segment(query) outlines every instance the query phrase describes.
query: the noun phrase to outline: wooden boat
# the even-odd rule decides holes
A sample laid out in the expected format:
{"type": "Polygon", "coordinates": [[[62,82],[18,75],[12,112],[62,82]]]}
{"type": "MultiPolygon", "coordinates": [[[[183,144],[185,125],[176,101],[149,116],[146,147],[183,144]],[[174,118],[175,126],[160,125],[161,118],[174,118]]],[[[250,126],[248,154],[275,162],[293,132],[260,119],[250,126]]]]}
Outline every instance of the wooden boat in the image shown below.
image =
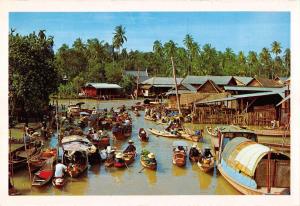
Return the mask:
{"type": "Polygon", "coordinates": [[[41,168],[49,158],[55,157],[56,158],[57,153],[57,149],[55,148],[51,148],[53,149],[48,149],[36,155],[31,157],[29,160],[30,168],[31,166],[31,171],[35,171],[41,168]]]}
{"type": "Polygon", "coordinates": [[[132,132],[132,124],[128,125],[116,124],[118,125],[114,125],[112,129],[112,133],[115,139],[118,140],[123,140],[131,136],[132,132]]]}
{"type": "Polygon", "coordinates": [[[219,131],[217,137],[211,137],[212,152],[216,159],[218,160],[220,155],[219,151],[224,149],[225,146],[228,141],[233,139],[237,137],[244,137],[255,142],[258,142],[257,136],[254,131],[251,130],[239,129],[233,126],[225,126],[221,128],[219,128],[219,131]]]}
{"type": "Polygon", "coordinates": [[[123,157],[127,166],[133,163],[135,159],[136,155],[136,152],[130,152],[126,153],[123,153],[123,157]]]}
{"type": "Polygon", "coordinates": [[[290,131],[278,129],[265,129],[261,130],[254,130],[254,131],[257,135],[264,136],[282,137],[287,136],[285,137],[289,137],[290,135],[290,131]]]}
{"type": "Polygon", "coordinates": [[[114,167],[118,168],[122,168],[126,167],[126,164],[122,153],[117,153],[115,159],[114,163],[114,167]]]}
{"type": "Polygon", "coordinates": [[[134,113],[136,117],[137,117],[141,116],[139,112],[137,111],[132,112],[134,113]]]}
{"type": "Polygon", "coordinates": [[[54,156],[53,156],[46,160],[46,161],[44,165],[38,172],[34,174],[32,185],[35,186],[41,186],[45,185],[50,182],[54,174],[54,169],[53,165],[55,161],[56,157],[54,156]]]}
{"type": "Polygon", "coordinates": [[[149,128],[148,131],[155,135],[160,136],[171,138],[179,138],[180,136],[180,134],[179,133],[175,134],[170,133],[172,132],[165,131],[161,131],[151,128],[149,128]]]}
{"type": "Polygon", "coordinates": [[[217,167],[222,176],[236,189],[243,194],[252,195],[259,195],[266,194],[275,195],[290,194],[290,157],[283,153],[276,151],[274,151],[270,148],[250,140],[243,137],[236,137],[228,142],[222,151],[220,151],[220,160],[217,167]]]}
{"type": "Polygon", "coordinates": [[[138,138],[139,136],[140,141],[148,142],[149,138],[149,137],[146,132],[143,128],[140,128],[138,138]]]}
{"type": "Polygon", "coordinates": [[[52,185],[55,187],[60,189],[66,184],[67,180],[65,176],[63,177],[54,177],[52,180],[52,185]]]}
{"type": "Polygon", "coordinates": [[[65,164],[68,165],[68,169],[67,173],[72,177],[77,177],[82,173],[88,168],[88,156],[97,152],[97,148],[93,145],[91,143],[87,138],[79,136],[74,135],[72,136],[65,137],[62,139],[63,159],[65,164]]]}
{"type": "Polygon", "coordinates": [[[185,130],[180,130],[178,131],[182,138],[185,139],[195,142],[199,142],[202,137],[202,134],[200,135],[195,134],[195,132],[192,132],[192,131],[188,129],[183,129],[185,130]]]}
{"type": "Polygon", "coordinates": [[[160,119],[161,120],[157,120],[156,123],[162,125],[168,125],[168,122],[164,122],[160,119]]]}
{"type": "Polygon", "coordinates": [[[210,127],[206,126],[206,130],[208,134],[214,137],[218,136],[217,135],[217,131],[216,127],[214,130],[210,127]]]}
{"type": "Polygon", "coordinates": [[[152,116],[146,116],[148,115],[144,116],[144,119],[150,121],[156,121],[156,119],[151,117],[152,116]]]}
{"type": "Polygon", "coordinates": [[[154,154],[144,150],[143,152],[142,150],[140,161],[143,167],[147,168],[151,170],[156,170],[157,168],[157,162],[156,162],[154,154]],[[155,160],[150,161],[148,160],[153,159],[155,160]]]}
{"type": "Polygon", "coordinates": [[[210,172],[214,167],[214,159],[213,157],[209,157],[207,158],[203,157],[201,158],[200,158],[197,164],[201,171],[206,172],[210,172]]]}
{"type": "Polygon", "coordinates": [[[173,154],[172,161],[174,165],[181,167],[185,166],[186,162],[187,152],[187,144],[185,142],[181,141],[174,141],[172,147],[173,145],[173,154]]]}

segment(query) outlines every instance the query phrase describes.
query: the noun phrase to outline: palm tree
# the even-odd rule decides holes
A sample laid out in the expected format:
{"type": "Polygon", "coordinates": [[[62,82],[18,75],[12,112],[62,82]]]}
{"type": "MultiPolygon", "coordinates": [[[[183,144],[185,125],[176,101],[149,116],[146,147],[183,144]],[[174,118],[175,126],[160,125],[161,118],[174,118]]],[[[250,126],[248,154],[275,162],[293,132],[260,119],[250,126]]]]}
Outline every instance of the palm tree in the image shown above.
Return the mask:
{"type": "Polygon", "coordinates": [[[285,71],[285,75],[289,76],[290,74],[290,50],[288,47],[284,52],[283,60],[284,60],[285,71]]]}
{"type": "Polygon", "coordinates": [[[275,41],[274,41],[271,46],[272,47],[271,50],[274,55],[275,55],[275,59],[272,66],[273,66],[272,77],[273,78],[274,78],[274,74],[278,72],[276,71],[279,70],[281,60],[279,56],[278,56],[281,52],[281,46],[279,42],[275,41]]]}
{"type": "MultiPolygon", "coordinates": [[[[251,76],[252,76],[252,72],[256,72],[257,67],[258,63],[257,53],[253,51],[249,51],[247,58],[248,70],[248,71],[250,75],[251,76]]],[[[258,68],[258,74],[260,77],[260,71],[258,68]]]]}
{"type": "MultiPolygon", "coordinates": [[[[164,51],[166,58],[166,62],[169,62],[171,61],[171,57],[173,57],[175,61],[177,46],[177,44],[173,41],[172,40],[168,41],[168,42],[164,44],[164,51]]],[[[170,66],[171,65],[167,63],[166,66],[167,66],[166,71],[166,73],[167,75],[172,74],[172,70],[170,66]]]]}
{"type": "Polygon", "coordinates": [[[265,72],[265,75],[269,77],[270,79],[271,73],[271,57],[270,53],[268,49],[264,47],[259,55],[259,58],[265,72]]]}
{"type": "Polygon", "coordinates": [[[242,75],[244,75],[246,72],[246,58],[243,52],[241,50],[238,54],[238,59],[237,57],[238,63],[238,67],[237,67],[238,69],[237,74],[242,75]]]}
{"type": "Polygon", "coordinates": [[[46,38],[45,31],[47,30],[40,30],[38,34],[38,35],[41,40],[45,40],[46,38]]]}
{"type": "Polygon", "coordinates": [[[192,51],[194,44],[193,46],[194,42],[193,37],[189,34],[187,34],[184,39],[183,42],[186,48],[188,57],[190,61],[188,65],[187,71],[187,75],[189,75],[191,71],[191,64],[193,59],[192,55],[192,51]]]}
{"type": "Polygon", "coordinates": [[[127,37],[125,35],[125,27],[124,27],[121,25],[115,27],[115,32],[112,34],[114,34],[113,39],[113,48],[116,48],[118,51],[119,54],[120,50],[120,49],[124,43],[125,42],[127,41],[127,37]]]}
{"type": "MultiPolygon", "coordinates": [[[[157,40],[155,41],[154,41],[153,45],[153,49],[154,57],[157,63],[158,66],[159,65],[163,64],[164,60],[163,62],[163,47],[161,42],[157,40]]],[[[155,68],[155,75],[157,75],[157,68],[156,68],[157,66],[155,68]]]]}

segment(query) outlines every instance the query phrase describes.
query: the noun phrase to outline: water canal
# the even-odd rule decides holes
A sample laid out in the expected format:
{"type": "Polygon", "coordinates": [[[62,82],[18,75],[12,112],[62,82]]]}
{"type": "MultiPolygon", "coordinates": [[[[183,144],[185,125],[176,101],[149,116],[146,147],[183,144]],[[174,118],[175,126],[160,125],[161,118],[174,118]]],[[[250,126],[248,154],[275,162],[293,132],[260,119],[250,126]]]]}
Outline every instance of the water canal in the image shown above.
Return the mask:
{"type": "MultiPolygon", "coordinates": [[[[15,172],[13,180],[15,186],[21,194],[26,195],[235,195],[240,194],[219,174],[215,168],[213,172],[209,174],[201,172],[196,164],[191,164],[188,160],[185,168],[180,168],[172,164],[172,147],[173,139],[151,135],[149,142],[145,143],[140,142],[137,134],[139,128],[153,128],[162,129],[163,126],[150,121],[144,120],[143,112],[139,118],[132,115],[133,125],[132,139],[135,143],[138,153],[144,148],[155,153],[158,164],[157,171],[151,171],[146,169],[139,173],[142,168],[139,159],[139,154],[134,163],[130,165],[128,169],[106,168],[102,165],[97,165],[89,166],[88,170],[78,178],[69,178],[67,184],[62,190],[54,188],[51,184],[41,188],[31,187],[29,175],[25,169],[15,172]]],[[[106,102],[99,104],[95,101],[89,101],[85,106],[89,107],[104,108],[117,107],[123,104],[129,105],[134,103],[134,101],[122,101],[106,102]]],[[[127,141],[122,142],[118,141],[114,142],[111,139],[111,145],[115,146],[119,149],[124,149],[127,145],[127,141]]],[[[209,136],[205,133],[203,141],[198,143],[199,147],[210,144],[209,136]]],[[[50,146],[55,147],[57,140],[54,135],[50,142],[50,146]]],[[[189,127],[205,128],[205,125],[200,124],[194,125],[190,124],[189,127]]],[[[69,102],[62,101],[58,103],[70,104],[69,102]]],[[[193,142],[186,141],[190,147],[193,142]]]]}

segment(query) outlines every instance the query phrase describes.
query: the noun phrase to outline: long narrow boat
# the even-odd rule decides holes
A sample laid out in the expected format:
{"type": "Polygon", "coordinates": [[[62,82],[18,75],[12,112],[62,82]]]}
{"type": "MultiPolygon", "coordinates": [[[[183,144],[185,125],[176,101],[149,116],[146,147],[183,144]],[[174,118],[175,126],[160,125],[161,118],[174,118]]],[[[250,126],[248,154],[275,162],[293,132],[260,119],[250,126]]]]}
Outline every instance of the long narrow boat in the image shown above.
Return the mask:
{"type": "Polygon", "coordinates": [[[67,171],[70,176],[76,178],[88,168],[88,157],[89,153],[94,153],[96,152],[95,148],[87,138],[79,136],[74,135],[72,136],[64,137],[62,140],[63,156],[63,160],[66,165],[68,165],[68,171],[67,171]]]}
{"type": "Polygon", "coordinates": [[[131,136],[132,132],[132,125],[130,124],[131,125],[127,125],[117,124],[119,125],[114,125],[112,129],[112,133],[115,139],[118,140],[123,140],[131,136]]]}
{"type": "Polygon", "coordinates": [[[177,166],[182,167],[186,165],[187,149],[187,144],[185,142],[181,141],[174,141],[172,147],[173,145],[173,153],[172,160],[173,164],[177,166]]]}
{"type": "Polygon", "coordinates": [[[54,168],[53,166],[56,158],[55,156],[48,158],[44,165],[38,172],[34,174],[32,185],[35,186],[41,186],[45,185],[50,182],[54,174],[54,168]]]}
{"type": "Polygon", "coordinates": [[[263,129],[261,130],[254,130],[254,131],[257,135],[264,136],[280,137],[285,137],[283,136],[289,137],[290,135],[290,131],[288,130],[289,131],[277,129],[270,130],[272,129],[263,129]]]}
{"type": "Polygon", "coordinates": [[[133,163],[135,159],[136,155],[136,152],[126,152],[128,153],[123,153],[123,157],[127,166],[133,163]]]}
{"type": "Polygon", "coordinates": [[[180,130],[178,131],[182,138],[185,139],[195,142],[199,142],[201,140],[202,136],[203,135],[199,135],[195,134],[195,132],[190,131],[187,129],[183,129],[185,130],[180,130]]]}
{"type": "Polygon", "coordinates": [[[143,167],[147,168],[151,170],[156,170],[157,168],[157,162],[156,162],[154,154],[147,151],[148,152],[141,153],[141,156],[140,161],[143,167]]]}
{"type": "Polygon", "coordinates": [[[67,178],[65,176],[63,177],[56,177],[55,179],[55,176],[52,180],[52,185],[57,188],[61,189],[67,182],[67,178]]]}
{"type": "Polygon", "coordinates": [[[139,131],[138,137],[140,140],[141,141],[148,142],[149,138],[149,137],[146,132],[142,127],[139,131]]]}
{"type": "Polygon", "coordinates": [[[155,135],[160,136],[171,138],[179,138],[180,136],[180,134],[179,133],[175,134],[170,133],[172,132],[165,131],[161,131],[151,128],[149,128],[148,131],[155,135]]]}
{"type": "Polygon", "coordinates": [[[30,164],[31,170],[32,172],[36,171],[42,167],[49,158],[56,157],[57,151],[56,147],[51,149],[49,149],[42,151],[38,154],[34,156],[33,156],[28,160],[30,164]]]}
{"type": "Polygon", "coordinates": [[[243,137],[236,137],[228,142],[223,150],[221,151],[220,160],[217,166],[222,176],[235,188],[243,194],[251,195],[268,194],[277,195],[290,193],[290,157],[284,154],[250,140],[243,137]]]}
{"type": "Polygon", "coordinates": [[[144,119],[147,120],[152,121],[156,121],[156,119],[151,117],[152,116],[146,116],[148,115],[144,116],[144,119]]]}
{"type": "Polygon", "coordinates": [[[207,158],[200,158],[197,164],[201,171],[206,172],[210,172],[214,167],[214,159],[213,157],[209,157],[207,158]]]}

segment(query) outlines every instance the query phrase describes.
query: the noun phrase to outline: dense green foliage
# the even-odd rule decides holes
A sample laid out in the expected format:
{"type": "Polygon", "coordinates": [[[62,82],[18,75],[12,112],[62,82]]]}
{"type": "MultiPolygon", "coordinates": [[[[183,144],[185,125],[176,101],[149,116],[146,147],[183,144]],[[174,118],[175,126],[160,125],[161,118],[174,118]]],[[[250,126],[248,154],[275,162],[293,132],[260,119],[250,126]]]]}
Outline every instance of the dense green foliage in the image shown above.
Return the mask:
{"type": "Polygon", "coordinates": [[[89,39],[85,42],[79,38],[75,40],[71,47],[65,44],[60,47],[54,56],[53,49],[53,38],[45,35],[45,31],[41,30],[38,35],[34,33],[24,36],[11,32],[9,36],[10,90],[14,102],[29,111],[41,108],[48,102],[49,95],[58,89],[60,97],[74,97],[80,92],[80,88],[87,82],[104,82],[120,84],[124,88],[128,94],[132,93],[135,87],[135,79],[131,77],[124,75],[124,70],[142,70],[147,69],[151,76],[172,76],[172,72],[171,57],[173,57],[178,77],[184,77],[187,75],[229,75],[252,76],[256,75],[264,77],[273,78],[276,76],[290,76],[290,48],[283,51],[279,42],[275,41],[270,46],[270,48],[264,47],[261,52],[250,51],[246,54],[242,51],[236,53],[230,48],[226,48],[225,51],[219,51],[210,44],[199,45],[189,33],[184,37],[182,42],[184,46],[180,47],[177,43],[171,40],[163,43],[158,40],[153,42],[153,50],[148,52],[134,51],[123,48],[123,44],[127,41],[126,30],[122,25],[118,25],[112,33],[112,43],[101,41],[95,38],[89,39]],[[65,77],[67,81],[60,81],[64,79],[65,77]],[[62,83],[58,86],[59,81],[62,83]]]}
{"type": "Polygon", "coordinates": [[[10,111],[14,113],[16,108],[21,108],[24,113],[38,113],[48,106],[49,100],[49,95],[56,91],[59,81],[59,77],[54,64],[53,37],[47,37],[42,29],[37,36],[34,32],[25,36],[20,35],[12,30],[9,35],[9,85],[10,107],[10,111]]]}
{"type": "Polygon", "coordinates": [[[71,48],[65,45],[60,48],[56,55],[56,64],[59,69],[61,76],[67,75],[70,80],[68,84],[73,84],[74,77],[79,76],[83,78],[85,82],[108,82],[113,83],[128,82],[123,74],[124,70],[135,70],[147,68],[150,75],[157,76],[172,76],[171,57],[173,57],[177,73],[177,75],[183,77],[187,75],[229,75],[252,76],[256,75],[269,78],[273,78],[277,76],[290,76],[290,49],[286,49],[283,53],[280,43],[275,40],[269,48],[263,48],[261,52],[250,51],[246,54],[242,51],[235,53],[231,48],[227,48],[224,52],[220,51],[208,44],[201,45],[197,42],[195,42],[192,36],[188,33],[183,39],[183,43],[184,47],[179,47],[177,43],[171,40],[167,42],[163,43],[157,40],[153,43],[153,51],[149,52],[133,51],[128,51],[122,47],[123,43],[127,41],[125,34],[125,28],[118,25],[113,33],[112,44],[94,39],[89,39],[85,44],[81,39],[77,39],[71,48]]]}

